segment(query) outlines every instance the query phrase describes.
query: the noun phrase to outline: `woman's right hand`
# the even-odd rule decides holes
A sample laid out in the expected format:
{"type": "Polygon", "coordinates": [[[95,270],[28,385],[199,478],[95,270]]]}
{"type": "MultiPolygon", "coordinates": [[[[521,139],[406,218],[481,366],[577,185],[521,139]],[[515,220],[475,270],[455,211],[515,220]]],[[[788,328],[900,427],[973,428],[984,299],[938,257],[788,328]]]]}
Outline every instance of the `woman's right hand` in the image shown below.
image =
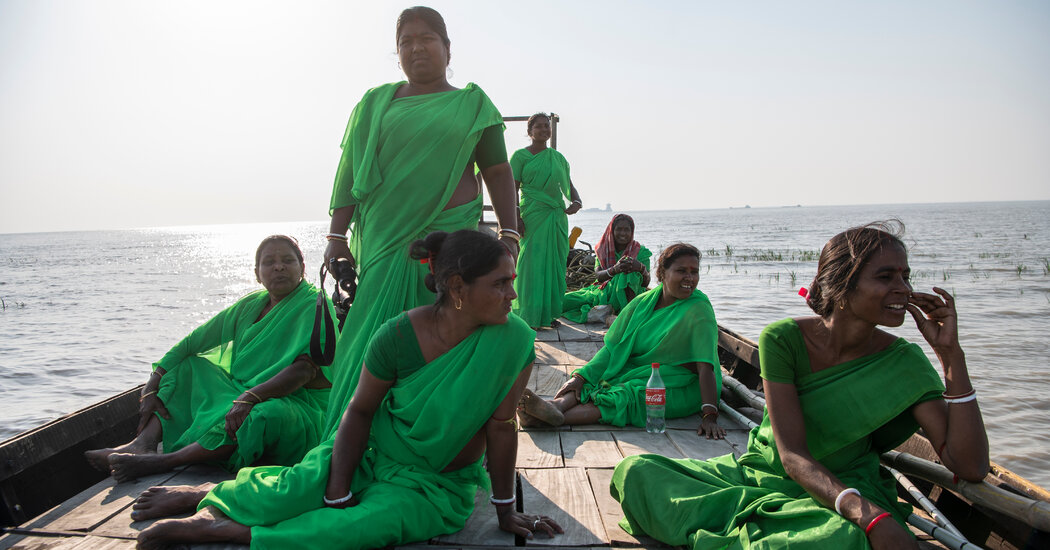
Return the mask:
{"type": "Polygon", "coordinates": [[[575,395],[577,402],[581,402],[581,393],[584,383],[584,379],[578,375],[574,375],[569,378],[557,392],[555,396],[555,400],[563,396],[571,393],[575,395]]]}
{"type": "Polygon", "coordinates": [[[868,534],[868,540],[873,550],[918,549],[917,541],[898,523],[891,517],[887,517],[879,522],[868,534]]]}
{"type": "Polygon", "coordinates": [[[139,409],[140,421],[136,433],[141,433],[154,413],[159,413],[163,418],[168,419],[172,417],[154,390],[152,393],[141,399],[139,409]]]}
{"type": "Polygon", "coordinates": [[[333,239],[329,241],[324,254],[325,262],[325,266],[330,266],[332,261],[342,258],[349,259],[352,265],[356,268],[357,266],[356,261],[349,249],[347,242],[341,240],[333,239]]]}

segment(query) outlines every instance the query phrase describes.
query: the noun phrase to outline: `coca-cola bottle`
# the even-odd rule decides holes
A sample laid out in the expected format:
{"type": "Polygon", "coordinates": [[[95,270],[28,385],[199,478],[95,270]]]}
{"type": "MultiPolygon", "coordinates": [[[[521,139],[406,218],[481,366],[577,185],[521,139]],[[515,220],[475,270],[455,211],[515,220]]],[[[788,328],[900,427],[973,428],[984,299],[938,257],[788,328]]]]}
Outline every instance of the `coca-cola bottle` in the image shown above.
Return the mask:
{"type": "Polygon", "coordinates": [[[652,363],[652,373],[646,385],[646,408],[647,414],[646,427],[646,431],[650,433],[665,433],[665,418],[666,390],[659,372],[659,363],[652,363]]]}

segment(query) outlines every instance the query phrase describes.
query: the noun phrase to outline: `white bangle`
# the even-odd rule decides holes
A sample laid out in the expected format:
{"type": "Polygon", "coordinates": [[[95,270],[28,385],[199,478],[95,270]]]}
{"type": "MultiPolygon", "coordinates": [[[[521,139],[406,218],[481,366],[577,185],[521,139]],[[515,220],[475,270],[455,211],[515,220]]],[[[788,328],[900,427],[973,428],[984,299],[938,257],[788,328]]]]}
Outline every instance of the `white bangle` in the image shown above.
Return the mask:
{"type": "Polygon", "coordinates": [[[490,495],[490,503],[494,505],[508,505],[512,504],[516,502],[516,498],[515,496],[505,499],[497,499],[494,495],[490,495]]]}
{"type": "Polygon", "coordinates": [[[330,499],[325,496],[323,499],[325,505],[332,506],[342,504],[350,500],[354,494],[350,490],[347,495],[343,497],[336,499],[330,499]]]}
{"type": "Polygon", "coordinates": [[[838,494],[835,500],[834,506],[835,510],[840,516],[843,515],[840,508],[842,499],[849,494],[855,494],[859,497],[863,498],[860,493],[857,489],[853,488],[846,488],[838,494]]]}
{"type": "Polygon", "coordinates": [[[976,400],[976,391],[974,391],[968,395],[958,398],[944,398],[945,403],[950,404],[955,404],[964,403],[976,400]]]}
{"type": "Polygon", "coordinates": [[[582,206],[582,201],[578,200],[572,200],[570,204],[577,204],[581,206],[582,206]]]}
{"type": "Polygon", "coordinates": [[[709,403],[705,403],[702,405],[702,409],[705,407],[709,407],[713,408],[717,413],[718,409],[717,405],[709,403]]]}

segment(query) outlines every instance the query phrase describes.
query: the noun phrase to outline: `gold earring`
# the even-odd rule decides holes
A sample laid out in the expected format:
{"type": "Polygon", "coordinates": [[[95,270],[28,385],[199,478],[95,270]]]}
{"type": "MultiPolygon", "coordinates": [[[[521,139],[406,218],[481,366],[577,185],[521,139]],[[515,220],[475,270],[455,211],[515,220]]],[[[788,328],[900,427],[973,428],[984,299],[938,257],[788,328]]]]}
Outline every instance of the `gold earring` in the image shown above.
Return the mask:
{"type": "Polygon", "coordinates": [[[455,307],[457,310],[461,310],[462,308],[462,300],[461,297],[455,305],[455,307]]]}

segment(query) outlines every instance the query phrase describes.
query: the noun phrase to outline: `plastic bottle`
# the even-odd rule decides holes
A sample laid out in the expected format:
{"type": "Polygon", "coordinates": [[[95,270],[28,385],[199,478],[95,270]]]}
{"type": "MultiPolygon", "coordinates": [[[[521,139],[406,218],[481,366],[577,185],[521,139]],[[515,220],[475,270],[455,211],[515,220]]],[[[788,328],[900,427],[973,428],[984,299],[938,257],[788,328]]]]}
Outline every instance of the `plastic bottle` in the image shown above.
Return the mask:
{"type": "Polygon", "coordinates": [[[646,431],[650,433],[665,433],[665,418],[666,390],[659,372],[659,363],[652,363],[652,373],[646,385],[646,408],[647,414],[646,427],[646,431]]]}

